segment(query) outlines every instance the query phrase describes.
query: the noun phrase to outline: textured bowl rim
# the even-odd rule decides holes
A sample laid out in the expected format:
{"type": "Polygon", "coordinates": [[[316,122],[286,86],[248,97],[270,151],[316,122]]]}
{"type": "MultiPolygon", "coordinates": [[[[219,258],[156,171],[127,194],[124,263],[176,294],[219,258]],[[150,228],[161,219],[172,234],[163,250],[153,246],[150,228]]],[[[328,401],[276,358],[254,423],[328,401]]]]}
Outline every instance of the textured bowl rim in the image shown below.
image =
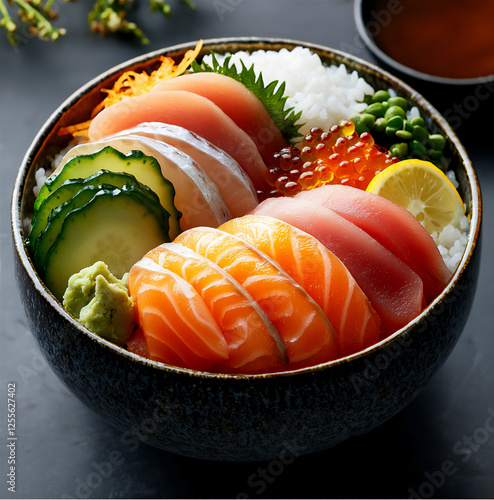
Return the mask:
{"type": "Polygon", "coordinates": [[[354,5],[354,21],[356,25],[358,33],[366,45],[373,54],[389,66],[409,76],[432,83],[461,86],[470,85],[477,85],[494,81],[494,74],[485,76],[470,78],[458,78],[444,77],[430,74],[419,71],[403,64],[394,59],[385,52],[375,43],[374,39],[370,34],[364,20],[363,4],[365,0],[355,0],[354,5]]]}
{"type": "Polygon", "coordinates": [[[87,329],[65,310],[43,283],[36,271],[26,248],[22,234],[21,203],[23,190],[33,159],[61,114],[75,104],[79,99],[105,79],[133,64],[142,63],[165,54],[193,49],[198,41],[184,43],[156,50],[120,63],[97,76],[71,94],[50,116],[39,131],[25,154],[14,184],[11,208],[11,222],[15,250],[27,274],[40,294],[53,308],[62,317],[78,330],[94,342],[110,350],[115,354],[162,371],[194,377],[219,379],[238,380],[287,377],[313,373],[356,360],[371,354],[380,352],[381,348],[404,338],[410,327],[427,317],[429,311],[441,302],[454,287],[469,261],[478,243],[481,225],[481,195],[479,182],[468,154],[451,127],[433,106],[407,84],[376,65],[347,53],[321,45],[296,40],[281,38],[241,37],[204,39],[203,49],[222,44],[259,44],[300,46],[324,53],[333,54],[365,67],[377,74],[385,77],[417,100],[434,118],[438,122],[458,151],[466,172],[466,177],[471,193],[471,223],[467,245],[461,260],[449,283],[443,291],[424,311],[408,324],[381,341],[361,351],[335,360],[304,368],[282,372],[259,374],[227,374],[206,372],[177,367],[144,358],[128,351],[104,339],[87,329]]]}

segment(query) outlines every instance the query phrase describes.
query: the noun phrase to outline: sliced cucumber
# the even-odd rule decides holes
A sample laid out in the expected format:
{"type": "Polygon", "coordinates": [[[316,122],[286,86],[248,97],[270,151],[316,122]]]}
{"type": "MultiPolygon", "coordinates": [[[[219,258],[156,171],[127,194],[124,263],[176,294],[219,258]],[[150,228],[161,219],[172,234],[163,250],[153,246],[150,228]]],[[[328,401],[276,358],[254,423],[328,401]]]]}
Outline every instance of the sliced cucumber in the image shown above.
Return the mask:
{"type": "Polygon", "coordinates": [[[33,257],[35,265],[38,270],[42,272],[46,255],[56,239],[60,231],[66,216],[72,211],[83,206],[91,200],[97,192],[105,188],[102,186],[87,186],[79,190],[72,198],[56,207],[47,220],[47,224],[34,241],[30,240],[33,251],[33,257]]]}
{"type": "Polygon", "coordinates": [[[71,211],[65,216],[58,214],[54,218],[64,218],[59,233],[47,254],[44,263],[44,282],[56,297],[61,300],[68,284],[69,277],[98,261],[104,261],[115,276],[121,278],[146,252],[164,242],[169,241],[168,234],[167,214],[160,204],[155,204],[136,189],[126,187],[112,191],[105,189],[99,190],[88,203],[71,211]]]}
{"type": "Polygon", "coordinates": [[[70,179],[84,179],[102,170],[127,173],[134,175],[137,180],[155,192],[159,198],[162,205],[170,215],[170,239],[174,239],[181,231],[179,222],[181,215],[174,205],[175,190],[172,184],[162,174],[160,165],[156,159],[139,151],[132,151],[125,155],[108,145],[92,154],[79,156],[69,159],[57,173],[48,178],[42,187],[34,205],[35,215],[46,197],[66,181],[70,179]]]}
{"type": "Polygon", "coordinates": [[[125,185],[120,188],[115,188],[111,186],[87,186],[82,189],[72,198],[55,209],[49,218],[46,227],[37,238],[34,244],[34,261],[38,270],[43,270],[46,256],[57,238],[62,228],[65,218],[73,211],[84,206],[96,196],[100,191],[113,192],[117,195],[120,190],[131,193],[153,212],[157,218],[163,219],[163,229],[168,235],[168,215],[159,202],[151,199],[146,199],[146,194],[142,193],[138,186],[129,186],[125,185]]]}
{"type": "Polygon", "coordinates": [[[120,172],[111,172],[106,170],[102,170],[85,179],[70,179],[66,181],[52,192],[43,200],[31,222],[33,228],[25,242],[34,253],[37,238],[46,227],[49,217],[57,207],[70,200],[77,195],[80,190],[87,186],[95,186],[120,188],[126,185],[139,187],[144,194],[146,194],[155,201],[159,203],[159,197],[150,189],[141,183],[132,175],[120,172]]]}

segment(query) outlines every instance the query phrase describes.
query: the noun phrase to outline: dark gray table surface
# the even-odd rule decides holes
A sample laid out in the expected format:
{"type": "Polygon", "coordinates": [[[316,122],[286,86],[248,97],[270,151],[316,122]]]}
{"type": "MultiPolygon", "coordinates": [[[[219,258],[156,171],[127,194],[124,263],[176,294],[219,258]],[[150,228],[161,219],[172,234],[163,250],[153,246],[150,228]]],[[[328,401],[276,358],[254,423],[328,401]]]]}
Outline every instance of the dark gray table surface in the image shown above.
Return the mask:
{"type": "MultiPolygon", "coordinates": [[[[13,50],[0,32],[1,166],[1,318],[0,455],[1,473],[0,490],[2,498],[110,498],[313,497],[438,497],[485,498],[494,496],[494,244],[494,157],[489,120],[481,112],[489,107],[494,114],[493,87],[485,86],[480,94],[453,94],[441,107],[465,142],[482,184],[484,206],[483,251],[478,289],[471,314],[463,334],[450,357],[417,398],[397,416],[363,437],[352,439],[328,451],[296,458],[292,463],[211,463],[180,457],[143,445],[136,446],[92,413],[65,388],[44,361],[27,326],[14,280],[9,216],[12,186],[21,160],[39,128],[60,103],[84,83],[114,65],[151,50],[196,39],[229,36],[283,37],[323,44],[375,62],[358,37],[353,20],[353,2],[342,0],[198,0],[194,13],[172,0],[173,16],[169,21],[148,12],[147,2],[142,0],[133,14],[151,39],[149,46],[141,46],[119,38],[101,40],[89,32],[85,19],[91,2],[85,0],[69,4],[56,0],[55,4],[69,33],[53,45],[34,39],[13,50]],[[16,383],[17,444],[16,449],[16,493],[7,490],[7,383],[16,383]]],[[[432,92],[427,97],[438,106],[443,93],[432,92]]]]}

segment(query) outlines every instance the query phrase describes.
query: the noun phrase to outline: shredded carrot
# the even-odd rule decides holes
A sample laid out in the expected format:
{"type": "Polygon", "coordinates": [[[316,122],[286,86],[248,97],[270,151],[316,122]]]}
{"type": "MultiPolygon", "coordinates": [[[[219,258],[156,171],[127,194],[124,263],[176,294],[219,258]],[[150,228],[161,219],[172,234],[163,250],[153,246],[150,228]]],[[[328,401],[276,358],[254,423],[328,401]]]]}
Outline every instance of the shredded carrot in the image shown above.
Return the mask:
{"type": "Polygon", "coordinates": [[[57,134],[62,135],[70,134],[74,137],[82,136],[87,138],[88,129],[92,119],[102,110],[126,98],[146,94],[158,83],[179,76],[185,72],[190,65],[197,57],[204,43],[200,39],[195,48],[186,52],[183,58],[177,66],[171,57],[160,56],[161,65],[150,74],[145,72],[139,73],[132,71],[128,71],[122,74],[114,84],[112,89],[100,89],[107,95],[92,111],[90,120],[81,123],[60,128],[57,134]]]}

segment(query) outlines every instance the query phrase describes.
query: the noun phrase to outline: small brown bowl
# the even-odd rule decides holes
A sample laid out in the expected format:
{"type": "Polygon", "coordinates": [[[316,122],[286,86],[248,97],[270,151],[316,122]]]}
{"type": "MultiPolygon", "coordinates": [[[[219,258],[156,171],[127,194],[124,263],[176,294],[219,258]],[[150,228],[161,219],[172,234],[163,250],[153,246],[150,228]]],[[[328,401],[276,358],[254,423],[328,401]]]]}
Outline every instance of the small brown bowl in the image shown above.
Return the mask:
{"type": "Polygon", "coordinates": [[[309,453],[327,449],[349,438],[369,431],[402,410],[419,392],[443,363],[459,338],[471,308],[478,276],[480,252],[481,206],[479,183],[467,154],[449,125],[426,100],[398,79],[370,64],[329,48],[289,40],[241,38],[206,40],[202,52],[292,48],[300,44],[319,54],[326,64],[346,64],[349,69],[356,70],[376,88],[394,87],[399,94],[406,96],[419,108],[433,129],[446,137],[451,151],[451,166],[455,171],[471,222],[468,244],[459,266],[445,290],[420,316],[385,340],[363,351],[339,360],[300,370],[278,374],[244,376],[213,374],[178,368],[140,358],[90,332],[72,318],[44,285],[33,265],[24,243],[23,220],[32,215],[34,175],[38,168],[48,165],[50,157],[67,144],[56,132],[62,126],[87,119],[90,110],[100,98],[100,88],[109,86],[126,69],[155,68],[162,54],[179,58],[196,43],[180,45],[148,54],[111,69],[77,91],[51,116],[35,138],[20,168],[13,191],[12,218],[16,274],[22,301],[33,333],[49,364],[70,390],[92,410],[131,439],[132,434],[151,445],[180,454],[210,460],[266,460],[280,457],[285,452],[309,453]]]}

